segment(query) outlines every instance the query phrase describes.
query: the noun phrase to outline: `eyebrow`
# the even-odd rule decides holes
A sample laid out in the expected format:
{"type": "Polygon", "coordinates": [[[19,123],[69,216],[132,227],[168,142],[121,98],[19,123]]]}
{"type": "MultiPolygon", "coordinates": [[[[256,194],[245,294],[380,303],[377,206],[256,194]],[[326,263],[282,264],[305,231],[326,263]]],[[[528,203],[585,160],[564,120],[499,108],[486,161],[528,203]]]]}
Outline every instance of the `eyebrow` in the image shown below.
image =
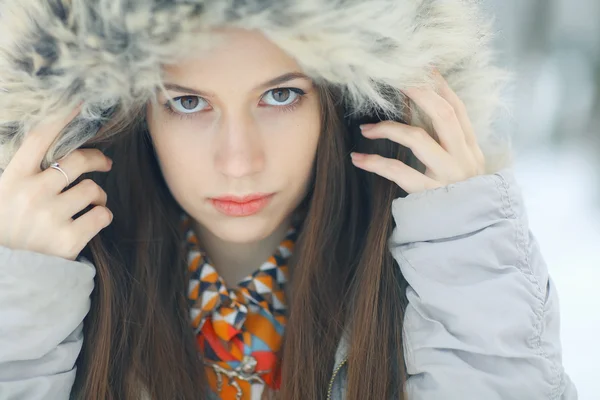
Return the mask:
{"type": "MultiPolygon", "coordinates": [[[[303,79],[312,82],[311,78],[304,74],[299,72],[291,72],[279,76],[272,79],[257,86],[255,89],[265,89],[269,87],[279,85],[286,82],[296,79],[303,79]]],[[[207,97],[213,96],[212,94],[198,89],[186,87],[177,84],[171,83],[165,83],[164,85],[165,89],[207,97]]]]}

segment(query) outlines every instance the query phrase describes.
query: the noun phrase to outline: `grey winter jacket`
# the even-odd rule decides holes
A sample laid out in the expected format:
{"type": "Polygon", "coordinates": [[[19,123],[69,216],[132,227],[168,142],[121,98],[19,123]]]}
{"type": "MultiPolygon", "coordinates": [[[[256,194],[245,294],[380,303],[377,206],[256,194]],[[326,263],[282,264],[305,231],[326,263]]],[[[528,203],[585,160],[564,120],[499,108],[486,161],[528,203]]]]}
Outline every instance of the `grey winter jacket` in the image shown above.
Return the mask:
{"type": "MultiPolygon", "coordinates": [[[[577,391],[562,368],[559,332],[559,307],[557,293],[535,239],[530,233],[522,197],[511,171],[504,170],[496,174],[480,176],[441,188],[410,195],[393,202],[393,213],[397,226],[390,241],[390,248],[410,286],[406,291],[409,303],[403,323],[405,357],[409,375],[405,390],[409,400],[576,400],[577,391]]],[[[82,345],[82,321],[89,309],[95,271],[93,265],[27,252],[0,248],[0,400],[67,400],[76,374],[74,364],[82,345]]],[[[335,400],[344,400],[347,364],[347,339],[342,339],[337,352],[328,397],[335,400]]]]}

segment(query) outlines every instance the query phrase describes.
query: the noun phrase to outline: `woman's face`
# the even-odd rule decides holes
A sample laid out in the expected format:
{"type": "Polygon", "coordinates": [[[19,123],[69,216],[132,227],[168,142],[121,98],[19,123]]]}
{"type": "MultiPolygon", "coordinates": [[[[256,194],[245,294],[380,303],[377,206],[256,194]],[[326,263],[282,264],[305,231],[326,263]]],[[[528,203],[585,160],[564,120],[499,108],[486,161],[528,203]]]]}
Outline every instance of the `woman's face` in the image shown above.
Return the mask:
{"type": "Polygon", "coordinates": [[[286,222],[306,194],[320,133],[320,108],[317,90],[310,79],[303,75],[297,62],[259,33],[238,30],[225,32],[225,42],[199,58],[193,58],[165,69],[165,85],[169,95],[158,94],[158,104],[149,105],[147,115],[149,129],[164,177],[172,193],[183,209],[205,229],[222,240],[240,243],[247,243],[264,239],[286,222]]]}

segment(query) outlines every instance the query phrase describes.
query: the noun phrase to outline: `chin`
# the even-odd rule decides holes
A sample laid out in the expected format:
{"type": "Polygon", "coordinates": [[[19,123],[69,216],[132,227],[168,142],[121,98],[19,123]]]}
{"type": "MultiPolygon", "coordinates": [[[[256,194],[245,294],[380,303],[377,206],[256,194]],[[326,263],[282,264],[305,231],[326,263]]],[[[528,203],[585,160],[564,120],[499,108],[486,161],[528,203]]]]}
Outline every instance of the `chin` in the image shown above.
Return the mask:
{"type": "Polygon", "coordinates": [[[282,221],[276,220],[275,219],[256,216],[255,217],[227,218],[219,222],[215,221],[211,224],[203,225],[215,236],[224,241],[228,242],[241,244],[252,243],[265,239],[269,236],[278,228],[282,221]]]}

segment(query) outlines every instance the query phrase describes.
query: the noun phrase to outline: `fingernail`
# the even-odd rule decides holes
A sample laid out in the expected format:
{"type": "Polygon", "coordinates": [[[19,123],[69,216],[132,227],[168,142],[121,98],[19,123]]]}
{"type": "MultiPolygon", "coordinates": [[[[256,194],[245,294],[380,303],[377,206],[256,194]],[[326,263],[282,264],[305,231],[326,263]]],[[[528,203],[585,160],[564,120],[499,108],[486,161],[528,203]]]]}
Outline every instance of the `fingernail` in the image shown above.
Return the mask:
{"type": "Polygon", "coordinates": [[[371,129],[376,125],[374,124],[363,124],[359,126],[362,131],[366,131],[371,129]]]}
{"type": "Polygon", "coordinates": [[[352,159],[355,160],[359,161],[364,159],[365,155],[364,154],[352,152],[351,155],[350,153],[352,159]]]}

